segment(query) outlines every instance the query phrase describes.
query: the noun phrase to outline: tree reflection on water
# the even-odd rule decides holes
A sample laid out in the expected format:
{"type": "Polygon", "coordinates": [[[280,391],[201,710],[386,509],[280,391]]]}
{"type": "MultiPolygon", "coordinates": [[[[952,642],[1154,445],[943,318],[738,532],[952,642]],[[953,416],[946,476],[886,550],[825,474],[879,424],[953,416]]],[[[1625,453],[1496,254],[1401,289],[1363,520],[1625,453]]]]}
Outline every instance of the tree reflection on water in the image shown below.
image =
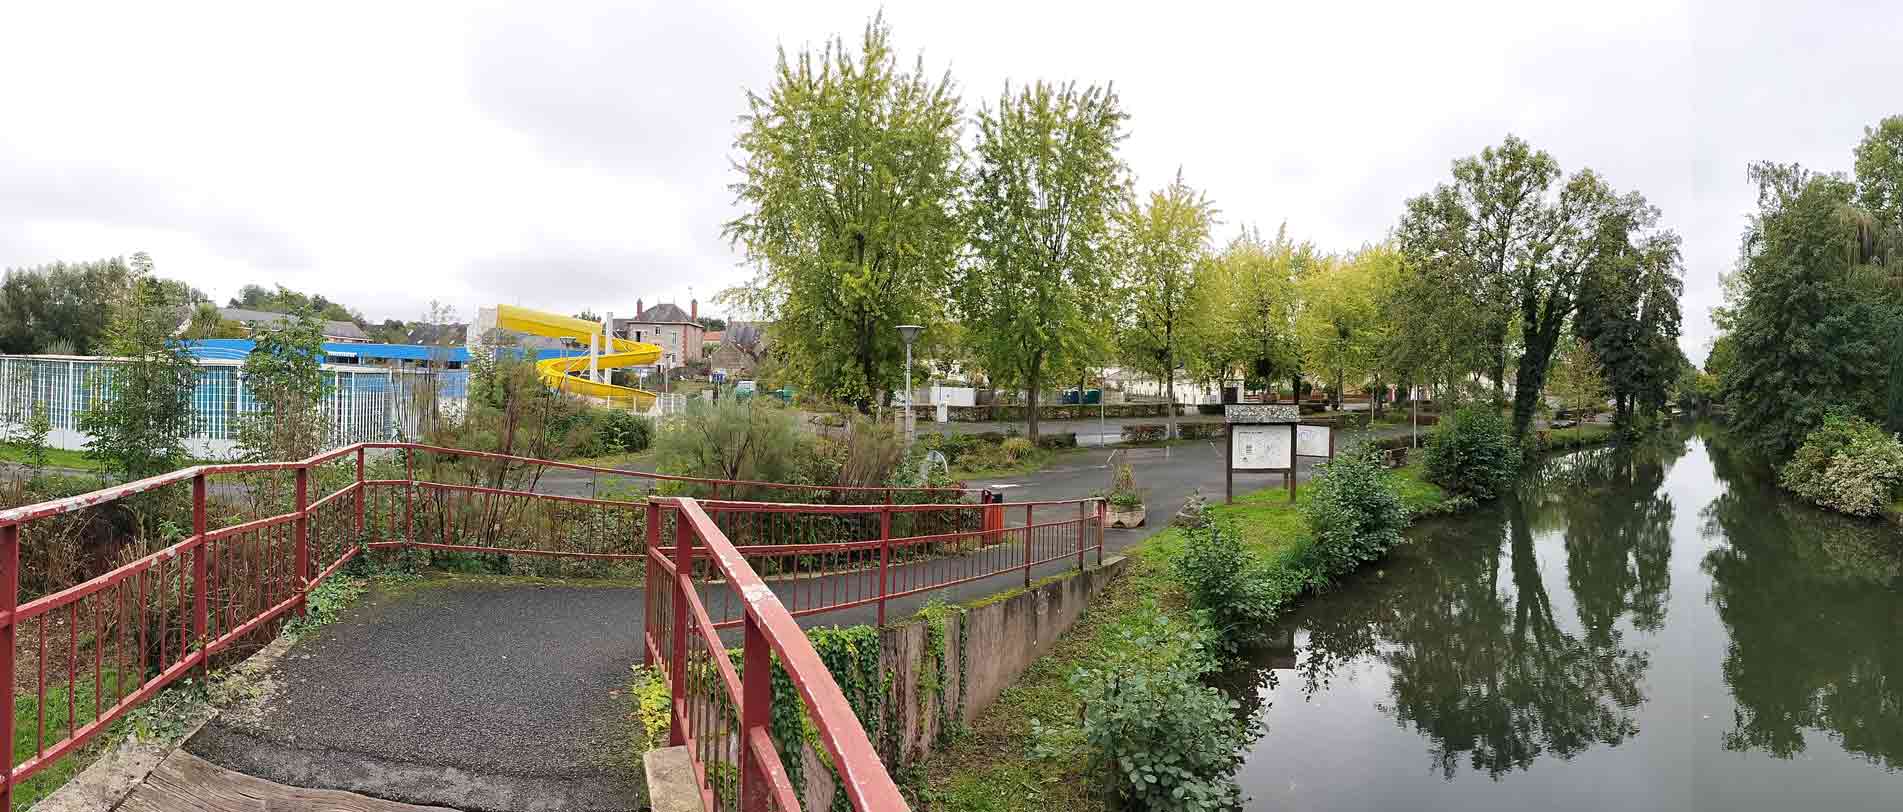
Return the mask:
{"type": "Polygon", "coordinates": [[[1823,731],[1848,752],[1890,770],[1903,769],[1903,599],[1903,545],[1895,531],[1875,522],[1848,518],[1797,505],[1776,495],[1767,471],[1721,441],[1711,444],[1714,469],[1728,489],[1701,512],[1706,537],[1724,544],[1705,555],[1701,568],[1712,580],[1709,599],[1730,636],[1722,671],[1736,703],[1734,727],[1723,739],[1727,750],[1757,750],[1788,759],[1806,751],[1806,731],[1823,731]]]}
{"type": "Polygon", "coordinates": [[[1390,675],[1389,699],[1382,711],[1430,739],[1430,756],[1443,776],[1452,778],[1462,762],[1495,778],[1545,757],[1567,758],[1597,745],[1616,745],[1640,733],[1633,712],[1644,699],[1642,687],[1649,656],[1624,645],[1624,628],[1654,629],[1663,623],[1670,581],[1672,503],[1660,490],[1666,468],[1685,450],[1682,438],[1570,455],[1543,466],[1500,504],[1468,516],[1429,523],[1414,531],[1404,566],[1360,575],[1328,599],[1328,612],[1309,613],[1301,621],[1309,636],[1297,672],[1309,694],[1325,689],[1335,672],[1359,659],[1378,658],[1390,675]],[[1577,623],[1557,618],[1535,541],[1560,533],[1577,623]],[[1495,544],[1475,544],[1475,538],[1497,539],[1495,544]]]}

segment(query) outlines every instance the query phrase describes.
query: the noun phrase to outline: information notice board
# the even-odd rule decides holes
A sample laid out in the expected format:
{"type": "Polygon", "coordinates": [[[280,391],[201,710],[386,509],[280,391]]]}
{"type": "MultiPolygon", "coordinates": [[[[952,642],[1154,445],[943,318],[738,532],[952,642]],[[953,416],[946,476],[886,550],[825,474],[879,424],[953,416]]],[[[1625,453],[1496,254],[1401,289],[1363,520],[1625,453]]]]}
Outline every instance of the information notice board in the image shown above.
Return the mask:
{"type": "Polygon", "coordinates": [[[1233,502],[1233,481],[1235,473],[1282,473],[1291,501],[1295,500],[1297,463],[1299,457],[1333,458],[1334,454],[1333,427],[1328,424],[1301,424],[1299,406],[1292,404],[1228,404],[1224,407],[1229,439],[1225,480],[1226,500],[1233,502]]]}

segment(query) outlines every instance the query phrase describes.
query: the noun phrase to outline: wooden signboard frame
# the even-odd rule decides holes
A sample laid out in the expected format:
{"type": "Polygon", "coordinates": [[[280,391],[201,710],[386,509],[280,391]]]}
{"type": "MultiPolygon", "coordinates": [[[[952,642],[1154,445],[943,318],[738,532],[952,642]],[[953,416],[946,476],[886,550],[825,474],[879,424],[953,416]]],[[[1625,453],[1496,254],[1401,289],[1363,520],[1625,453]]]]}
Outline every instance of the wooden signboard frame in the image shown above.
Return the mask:
{"type": "Polygon", "coordinates": [[[1235,473],[1282,473],[1291,503],[1296,499],[1296,455],[1297,425],[1299,421],[1299,406],[1294,404],[1224,404],[1225,422],[1231,425],[1228,434],[1228,452],[1225,459],[1225,501],[1233,503],[1233,482],[1235,473]],[[1261,425],[1286,426],[1288,434],[1288,467],[1237,468],[1237,426],[1257,426],[1261,425]]]}
{"type": "Polygon", "coordinates": [[[1233,482],[1235,473],[1278,473],[1282,475],[1291,503],[1297,499],[1297,468],[1300,459],[1305,457],[1331,459],[1336,455],[1335,431],[1332,423],[1301,423],[1298,404],[1225,404],[1224,409],[1225,422],[1231,425],[1228,435],[1229,448],[1225,463],[1225,501],[1233,504],[1233,482]],[[1236,468],[1237,455],[1236,446],[1238,436],[1235,426],[1256,426],[1261,425],[1288,426],[1288,467],[1250,468],[1236,468]],[[1320,427],[1326,429],[1328,440],[1326,455],[1301,454],[1300,427],[1320,427]]]}

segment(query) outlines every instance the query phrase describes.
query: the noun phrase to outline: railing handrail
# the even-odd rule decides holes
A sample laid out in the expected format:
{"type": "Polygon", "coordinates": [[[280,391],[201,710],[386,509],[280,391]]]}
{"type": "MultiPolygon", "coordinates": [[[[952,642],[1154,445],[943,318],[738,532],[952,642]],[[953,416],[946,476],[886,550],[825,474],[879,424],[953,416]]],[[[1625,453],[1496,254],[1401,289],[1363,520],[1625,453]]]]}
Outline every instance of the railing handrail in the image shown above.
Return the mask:
{"type": "Polygon", "coordinates": [[[363,442],[329,450],[299,461],[244,463],[206,463],[100,489],[86,493],[0,511],[0,525],[16,524],[96,506],[169,485],[187,481],[199,476],[287,471],[323,464],[363,449],[388,448],[518,462],[534,466],[582,471],[635,478],[725,487],[755,487],[835,493],[864,493],[869,492],[951,494],[966,495],[983,492],[979,489],[963,488],[848,486],[774,483],[761,481],[703,478],[636,471],[520,456],[403,442],[363,442]]]}
{"type": "MultiPolygon", "coordinates": [[[[820,740],[830,757],[854,810],[903,810],[910,807],[891,779],[851,707],[803,631],[772,590],[759,577],[695,500],[686,496],[656,499],[677,509],[678,520],[687,521],[732,589],[741,596],[747,616],[757,624],[806,706],[820,740]]],[[[688,600],[698,605],[700,597],[688,591],[688,600]]]]}

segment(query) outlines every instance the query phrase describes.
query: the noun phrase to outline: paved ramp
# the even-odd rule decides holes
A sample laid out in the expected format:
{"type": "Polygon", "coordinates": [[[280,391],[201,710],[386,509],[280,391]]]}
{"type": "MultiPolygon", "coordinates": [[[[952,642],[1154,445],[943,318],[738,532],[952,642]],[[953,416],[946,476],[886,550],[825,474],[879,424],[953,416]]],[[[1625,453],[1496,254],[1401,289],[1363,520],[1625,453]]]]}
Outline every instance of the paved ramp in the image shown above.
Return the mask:
{"type": "Polygon", "coordinates": [[[383,799],[467,810],[570,810],[616,812],[641,808],[640,765],[630,756],[626,693],[630,665],[640,660],[641,591],[624,585],[532,584],[523,580],[438,576],[411,584],[376,587],[338,620],[299,641],[256,684],[253,696],[226,711],[186,743],[185,750],[213,764],[283,785],[352,792],[383,799]]]}

